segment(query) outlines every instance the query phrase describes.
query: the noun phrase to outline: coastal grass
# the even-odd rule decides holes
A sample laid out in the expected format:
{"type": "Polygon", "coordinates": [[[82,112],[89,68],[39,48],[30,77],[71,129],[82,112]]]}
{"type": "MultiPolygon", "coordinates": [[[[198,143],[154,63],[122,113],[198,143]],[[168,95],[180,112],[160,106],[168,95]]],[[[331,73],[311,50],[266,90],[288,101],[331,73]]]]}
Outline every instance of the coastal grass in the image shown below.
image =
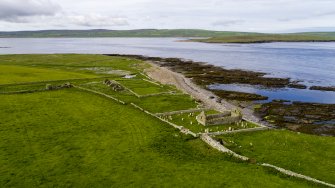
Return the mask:
{"type": "Polygon", "coordinates": [[[248,157],[256,159],[260,163],[267,163],[299,173],[309,176],[334,184],[335,182],[335,137],[324,137],[312,135],[293,132],[285,130],[272,130],[270,131],[264,131],[244,133],[239,133],[220,136],[216,138],[223,139],[228,144],[227,147],[238,153],[248,157]]]}
{"type": "MultiPolygon", "coordinates": [[[[59,90],[16,94],[0,94],[0,187],[144,187],[205,187],[209,185],[216,187],[293,187],[319,186],[312,183],[282,175],[276,172],[254,164],[238,161],[230,156],[220,153],[208,146],[199,139],[184,135],[167,124],[133,107],[128,103],[134,103],[151,112],[156,113],[190,109],[196,108],[198,104],[189,95],[181,94],[166,94],[139,98],[127,90],[117,92],[102,83],[104,79],[118,80],[123,79],[120,72],[138,75],[136,79],[143,79],[140,73],[149,65],[142,61],[133,59],[100,55],[55,54],[51,55],[0,55],[0,67],[11,67],[13,74],[8,74],[0,79],[4,84],[0,86],[0,92],[6,92],[27,90],[31,91],[45,88],[45,84],[60,85],[67,82],[107,94],[126,102],[122,105],[106,97],[72,88],[59,90]],[[39,74],[30,74],[33,69],[39,74]]],[[[153,93],[158,92],[150,87],[146,90],[143,86],[141,93],[153,93]]],[[[150,83],[143,80],[134,86],[150,83]]]]}
{"type": "Polygon", "coordinates": [[[165,86],[161,85],[157,85],[153,83],[146,81],[142,79],[121,79],[123,80],[118,80],[116,81],[128,88],[134,92],[139,95],[147,95],[161,93],[165,92],[169,92],[171,88],[169,88],[166,84],[165,86]]]}
{"type": "Polygon", "coordinates": [[[148,96],[139,98],[132,93],[127,90],[119,91],[115,91],[111,88],[101,83],[94,83],[92,84],[82,84],[81,86],[85,88],[92,89],[112,96],[118,99],[127,103],[133,103],[141,107],[150,112],[155,113],[159,113],[175,111],[191,109],[197,108],[198,103],[188,95],[184,94],[176,94],[178,95],[170,94],[165,94],[153,96],[148,96]]]}
{"type": "Polygon", "coordinates": [[[296,187],[317,186],[307,182],[291,178],[287,178],[253,164],[237,162],[228,156],[218,152],[199,140],[182,134],[168,125],[134,108],[130,105],[122,105],[101,96],[80,91],[73,89],[14,95],[0,95],[0,187],[142,187],[205,187],[209,185],[213,187],[296,187]]]}
{"type": "Polygon", "coordinates": [[[149,65],[139,60],[129,58],[119,57],[100,55],[78,54],[26,54],[22,55],[0,55],[0,65],[20,65],[28,67],[38,67],[52,69],[62,69],[74,72],[78,72],[82,73],[103,75],[108,76],[114,73],[108,73],[112,70],[117,71],[121,70],[121,71],[129,73],[137,73],[148,67],[149,65]],[[101,71],[101,69],[107,69],[110,71],[101,71]]]}
{"type": "Polygon", "coordinates": [[[111,76],[110,77],[106,77],[102,78],[101,77],[93,78],[70,79],[71,80],[54,80],[46,81],[30,82],[18,83],[6,84],[0,85],[0,93],[19,92],[24,91],[33,92],[33,91],[46,89],[46,85],[54,85],[52,86],[62,85],[66,83],[69,83],[77,85],[84,84],[100,83],[105,79],[115,79],[115,77],[111,76]]]}
{"type": "Polygon", "coordinates": [[[1,65],[0,63],[0,84],[10,84],[15,83],[32,82],[36,82],[46,80],[72,79],[75,78],[90,78],[94,77],[94,75],[84,74],[73,72],[59,70],[55,70],[39,68],[27,67],[23,66],[1,65]]]}

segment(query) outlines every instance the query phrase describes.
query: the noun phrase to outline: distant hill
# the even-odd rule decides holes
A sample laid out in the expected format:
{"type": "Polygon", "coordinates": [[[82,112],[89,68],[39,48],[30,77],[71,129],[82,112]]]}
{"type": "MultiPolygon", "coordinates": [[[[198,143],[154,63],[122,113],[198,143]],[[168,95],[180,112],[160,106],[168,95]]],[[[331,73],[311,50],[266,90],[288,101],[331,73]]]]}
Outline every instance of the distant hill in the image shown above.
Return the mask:
{"type": "Polygon", "coordinates": [[[247,35],[252,33],[240,32],[214,31],[207,30],[189,29],[151,29],[129,30],[106,30],[100,29],[98,30],[52,30],[30,31],[26,31],[4,32],[0,32],[0,37],[3,38],[30,38],[28,37],[36,38],[57,37],[61,38],[70,37],[209,37],[224,36],[247,35]]]}
{"type": "Polygon", "coordinates": [[[253,43],[276,42],[322,42],[335,41],[335,32],[307,32],[301,33],[279,34],[252,33],[248,32],[217,31],[194,29],[149,29],[127,30],[111,30],[97,29],[95,30],[51,30],[29,31],[0,32],[0,38],[76,38],[111,37],[202,37],[205,39],[193,39],[192,41],[215,43],[253,43]]]}
{"type": "Polygon", "coordinates": [[[302,33],[280,34],[258,34],[238,35],[234,35],[216,36],[204,39],[192,39],[191,41],[203,42],[210,43],[259,43],[280,42],[335,42],[335,32],[317,32],[313,33],[302,33]]]}

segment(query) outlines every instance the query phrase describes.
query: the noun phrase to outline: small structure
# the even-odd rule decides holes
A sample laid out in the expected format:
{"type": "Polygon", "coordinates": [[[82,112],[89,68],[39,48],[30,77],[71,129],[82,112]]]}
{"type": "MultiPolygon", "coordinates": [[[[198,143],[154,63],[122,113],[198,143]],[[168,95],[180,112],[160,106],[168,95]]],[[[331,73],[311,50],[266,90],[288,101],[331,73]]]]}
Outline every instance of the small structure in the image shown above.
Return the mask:
{"type": "Polygon", "coordinates": [[[208,115],[203,111],[197,116],[196,117],[197,121],[201,124],[205,126],[215,125],[226,124],[231,124],[241,122],[242,118],[242,114],[238,109],[231,111],[226,111],[218,114],[214,114],[208,115]]]}
{"type": "Polygon", "coordinates": [[[121,91],[125,89],[119,84],[110,80],[106,79],[105,81],[104,79],[104,84],[109,86],[110,87],[115,91],[121,91]]]}
{"type": "Polygon", "coordinates": [[[65,88],[71,88],[74,86],[70,83],[65,83],[61,85],[55,85],[47,84],[46,86],[46,90],[57,90],[65,88]]]}

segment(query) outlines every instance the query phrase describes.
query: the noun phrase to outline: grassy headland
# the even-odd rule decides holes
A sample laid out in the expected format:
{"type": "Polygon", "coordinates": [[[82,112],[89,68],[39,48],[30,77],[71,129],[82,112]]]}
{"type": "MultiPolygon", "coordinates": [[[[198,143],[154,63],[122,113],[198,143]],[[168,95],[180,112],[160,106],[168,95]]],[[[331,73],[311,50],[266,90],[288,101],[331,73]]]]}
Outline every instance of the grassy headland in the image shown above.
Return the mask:
{"type": "Polygon", "coordinates": [[[281,42],[335,42],[335,36],[330,33],[325,33],[324,35],[311,33],[300,33],[295,34],[255,34],[245,35],[225,36],[213,37],[206,39],[192,39],[191,41],[203,42],[210,43],[260,43],[281,42]]]}

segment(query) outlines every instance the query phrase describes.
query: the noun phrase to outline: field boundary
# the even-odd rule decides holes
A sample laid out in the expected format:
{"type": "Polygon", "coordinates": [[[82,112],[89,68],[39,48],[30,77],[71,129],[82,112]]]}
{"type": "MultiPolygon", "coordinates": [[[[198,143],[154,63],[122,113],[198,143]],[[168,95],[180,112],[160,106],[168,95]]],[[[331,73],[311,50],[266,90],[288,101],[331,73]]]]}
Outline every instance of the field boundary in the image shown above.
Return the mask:
{"type": "Polygon", "coordinates": [[[18,94],[33,93],[38,92],[49,91],[45,89],[39,89],[37,90],[22,90],[18,91],[6,92],[0,92],[0,94],[5,95],[18,94]]]}
{"type": "Polygon", "coordinates": [[[157,113],[154,115],[159,116],[163,116],[170,115],[181,114],[186,113],[199,112],[209,110],[209,108],[200,108],[198,109],[192,109],[184,110],[174,111],[161,113],[157,113]]]}
{"type": "MultiPolygon", "coordinates": [[[[121,83],[116,80],[111,80],[114,82],[119,85],[120,85],[126,89],[128,91],[134,95],[138,98],[148,97],[153,96],[166,95],[164,94],[177,95],[172,92],[174,91],[169,91],[171,90],[165,92],[153,93],[151,94],[141,95],[137,93],[128,87],[121,83]]],[[[141,79],[145,81],[147,80],[143,79],[141,79]]]]}
{"type": "Polygon", "coordinates": [[[153,84],[158,86],[162,88],[164,86],[156,82],[146,79],[142,79],[142,80],[153,84]]]}
{"type": "Polygon", "coordinates": [[[34,82],[24,82],[16,83],[4,84],[0,84],[0,87],[5,86],[9,86],[24,85],[41,84],[45,83],[60,82],[65,81],[69,81],[86,80],[90,80],[104,78],[109,78],[113,76],[103,76],[105,77],[101,77],[87,78],[80,78],[74,79],[58,80],[49,80],[34,82]]]}
{"type": "MultiPolygon", "coordinates": [[[[308,181],[334,188],[335,188],[335,185],[330,183],[325,182],[311,177],[294,172],[286,169],[275,166],[270,164],[265,163],[259,164],[259,165],[266,167],[272,168],[283,174],[297,178],[303,179],[308,181]]],[[[248,161],[249,159],[248,157],[240,155],[229,149],[225,147],[221,144],[212,138],[210,135],[206,134],[201,134],[200,137],[200,139],[215,149],[216,149],[223,153],[226,153],[234,157],[244,161],[248,161]]]]}
{"type": "Polygon", "coordinates": [[[270,130],[270,128],[266,127],[253,127],[255,128],[240,129],[231,131],[217,132],[205,133],[212,136],[215,136],[229,134],[237,133],[246,132],[250,132],[261,131],[270,130]]]}
{"type": "Polygon", "coordinates": [[[331,187],[335,188],[335,185],[333,184],[328,183],[314,178],[297,173],[296,173],[292,171],[281,168],[270,164],[264,163],[260,165],[262,166],[269,167],[274,169],[286,175],[302,179],[306,179],[305,180],[320,184],[331,187]]]}
{"type": "Polygon", "coordinates": [[[119,82],[115,80],[112,81],[115,82],[115,83],[120,85],[130,92],[131,93],[133,94],[138,98],[142,97],[141,96],[129,88],[127,87],[123,84],[122,84],[119,82]]]}
{"type": "Polygon", "coordinates": [[[130,103],[131,105],[140,110],[151,116],[156,118],[172,126],[177,129],[179,129],[182,133],[192,135],[194,137],[198,137],[198,135],[197,134],[193,132],[188,129],[184,128],[183,126],[179,126],[175,124],[161,118],[152,113],[148,112],[150,111],[145,110],[137,105],[133,103],[130,103]]]}
{"type": "Polygon", "coordinates": [[[109,98],[115,101],[124,105],[126,104],[125,102],[113,97],[109,95],[105,94],[104,93],[89,89],[74,85],[73,86],[73,87],[78,89],[81,90],[89,92],[96,94],[101,95],[105,97],[109,98]]]}
{"type": "Polygon", "coordinates": [[[200,136],[201,140],[202,140],[209,145],[218,150],[221,152],[226,153],[235,157],[244,161],[248,161],[249,159],[249,158],[238,154],[229,149],[225,147],[221,144],[215,140],[207,134],[203,134],[200,136]]]}

